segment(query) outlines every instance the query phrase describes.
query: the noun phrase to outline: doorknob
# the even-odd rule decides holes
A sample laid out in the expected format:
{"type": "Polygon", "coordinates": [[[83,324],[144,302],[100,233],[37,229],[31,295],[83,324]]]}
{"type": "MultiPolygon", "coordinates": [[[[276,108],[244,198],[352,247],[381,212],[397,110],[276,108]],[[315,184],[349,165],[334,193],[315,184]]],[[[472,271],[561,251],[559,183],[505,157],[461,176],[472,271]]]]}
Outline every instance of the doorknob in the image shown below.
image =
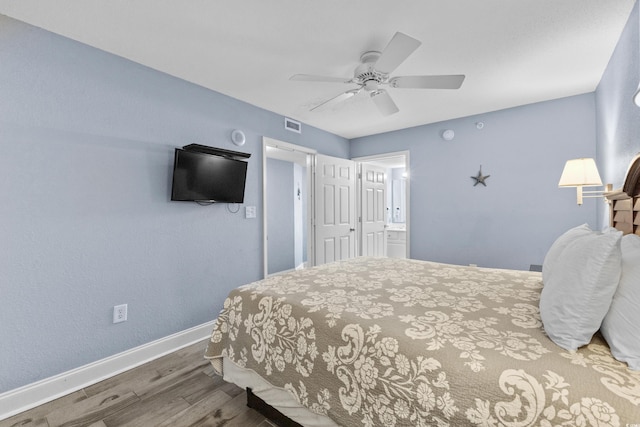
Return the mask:
{"type": "Polygon", "coordinates": [[[353,232],[355,231],[355,228],[349,228],[351,229],[348,231],[353,232]]]}

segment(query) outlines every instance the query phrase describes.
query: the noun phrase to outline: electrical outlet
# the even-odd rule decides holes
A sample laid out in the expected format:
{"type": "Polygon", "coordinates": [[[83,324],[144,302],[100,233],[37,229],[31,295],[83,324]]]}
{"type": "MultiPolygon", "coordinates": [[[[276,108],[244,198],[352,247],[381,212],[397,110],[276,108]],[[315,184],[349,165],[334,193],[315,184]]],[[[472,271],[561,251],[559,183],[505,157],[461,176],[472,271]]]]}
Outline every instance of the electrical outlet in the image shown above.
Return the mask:
{"type": "Polygon", "coordinates": [[[124,304],[120,305],[114,306],[113,313],[113,323],[118,323],[123,322],[127,320],[127,304],[124,304]]]}

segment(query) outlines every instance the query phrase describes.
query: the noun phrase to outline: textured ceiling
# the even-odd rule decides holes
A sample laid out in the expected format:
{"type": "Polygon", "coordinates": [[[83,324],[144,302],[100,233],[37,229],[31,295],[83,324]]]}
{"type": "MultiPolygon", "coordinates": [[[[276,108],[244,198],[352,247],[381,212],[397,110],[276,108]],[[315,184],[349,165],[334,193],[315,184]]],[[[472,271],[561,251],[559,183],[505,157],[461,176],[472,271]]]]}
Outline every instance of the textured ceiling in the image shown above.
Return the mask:
{"type": "Polygon", "coordinates": [[[322,1],[302,0],[220,0],[204,1],[152,0],[0,0],[0,13],[23,21],[288,117],[348,138],[352,138],[595,91],[636,0],[406,0],[401,1],[381,0],[322,1]],[[391,74],[414,75],[465,74],[466,78],[460,90],[388,89],[401,112],[388,117],[382,116],[365,92],[324,111],[309,112],[310,108],[355,86],[342,84],[290,81],[289,76],[299,73],[351,78],[363,51],[383,50],[397,30],[421,41],[422,45],[391,74]]]}

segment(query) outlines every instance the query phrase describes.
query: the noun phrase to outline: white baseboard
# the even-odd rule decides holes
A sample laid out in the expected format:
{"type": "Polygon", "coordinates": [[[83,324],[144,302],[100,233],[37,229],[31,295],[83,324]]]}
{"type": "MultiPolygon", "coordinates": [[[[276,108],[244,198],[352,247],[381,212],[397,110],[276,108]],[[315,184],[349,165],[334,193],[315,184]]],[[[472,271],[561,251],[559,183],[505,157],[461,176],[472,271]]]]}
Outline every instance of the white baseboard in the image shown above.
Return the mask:
{"type": "Polygon", "coordinates": [[[309,268],[308,262],[304,262],[293,268],[272,273],[268,274],[268,277],[276,276],[279,275],[307,268],[309,268]]]}
{"type": "Polygon", "coordinates": [[[0,394],[0,421],[17,414],[48,402],[148,362],[175,351],[205,339],[209,337],[215,321],[211,321],[120,353],[80,367],[0,394]]]}

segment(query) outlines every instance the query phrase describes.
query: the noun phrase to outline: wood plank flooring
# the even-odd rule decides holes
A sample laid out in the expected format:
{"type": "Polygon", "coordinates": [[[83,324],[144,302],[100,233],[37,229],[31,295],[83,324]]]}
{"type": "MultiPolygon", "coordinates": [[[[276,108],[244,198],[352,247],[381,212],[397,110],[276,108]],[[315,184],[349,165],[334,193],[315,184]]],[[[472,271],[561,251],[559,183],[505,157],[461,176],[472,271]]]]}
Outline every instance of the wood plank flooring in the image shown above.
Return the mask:
{"type": "Polygon", "coordinates": [[[233,426],[252,427],[273,427],[274,425],[257,412],[246,406],[246,392],[234,385],[224,382],[221,377],[215,374],[209,362],[203,358],[206,340],[141,366],[0,422],[0,427],[115,427],[126,426],[147,427],[183,427],[194,426],[229,427],[233,426]]]}

